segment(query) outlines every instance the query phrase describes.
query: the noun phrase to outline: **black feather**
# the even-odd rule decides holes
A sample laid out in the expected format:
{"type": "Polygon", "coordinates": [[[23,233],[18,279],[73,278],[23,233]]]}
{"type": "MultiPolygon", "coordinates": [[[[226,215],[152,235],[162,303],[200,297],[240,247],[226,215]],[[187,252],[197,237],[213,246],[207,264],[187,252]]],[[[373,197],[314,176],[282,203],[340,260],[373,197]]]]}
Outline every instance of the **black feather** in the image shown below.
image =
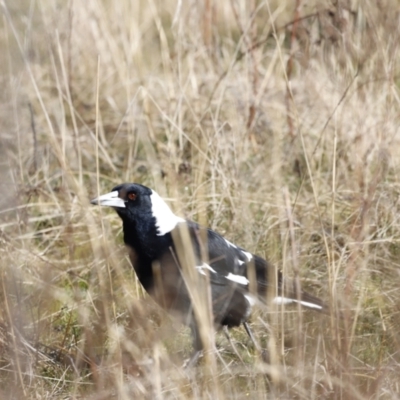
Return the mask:
{"type": "Polygon", "coordinates": [[[197,223],[177,217],[160,197],[152,190],[140,184],[123,184],[113,188],[111,192],[92,201],[93,204],[107,205],[115,208],[123,222],[124,241],[128,248],[131,262],[142,285],[160,306],[177,316],[191,327],[194,337],[195,350],[200,350],[202,346],[198,332],[198,325],[193,309],[193,301],[187,277],[185,277],[185,268],[199,280],[199,287],[209,288],[213,321],[217,328],[223,326],[234,327],[246,322],[250,314],[253,302],[267,302],[268,298],[285,303],[298,302],[307,307],[325,312],[326,308],[321,300],[304,291],[298,293],[294,283],[284,281],[281,272],[276,270],[269,262],[231,243],[213,230],[200,227],[197,223]],[[255,299],[251,289],[257,294],[255,299]]]}

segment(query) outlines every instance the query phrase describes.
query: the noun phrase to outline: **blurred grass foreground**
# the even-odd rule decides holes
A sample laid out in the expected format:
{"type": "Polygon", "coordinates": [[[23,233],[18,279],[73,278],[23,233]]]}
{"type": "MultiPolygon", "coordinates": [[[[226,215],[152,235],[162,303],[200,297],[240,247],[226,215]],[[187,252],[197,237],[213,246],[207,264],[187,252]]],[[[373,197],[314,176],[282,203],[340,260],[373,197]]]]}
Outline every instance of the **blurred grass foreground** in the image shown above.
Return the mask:
{"type": "Polygon", "coordinates": [[[0,254],[0,399],[400,399],[400,180],[400,1],[394,0],[371,1],[207,0],[192,1],[154,0],[117,1],[1,0],[0,43],[0,254]],[[330,305],[329,316],[289,307],[272,310],[256,309],[250,323],[264,349],[270,354],[270,364],[264,363],[241,327],[231,331],[231,344],[223,334],[215,335],[216,350],[195,368],[183,371],[181,362],[191,354],[190,332],[155,306],[137,282],[123,245],[120,220],[112,210],[89,207],[89,199],[125,181],[144,183],[166,198],[176,213],[213,228],[237,244],[268,259],[330,305]]]}

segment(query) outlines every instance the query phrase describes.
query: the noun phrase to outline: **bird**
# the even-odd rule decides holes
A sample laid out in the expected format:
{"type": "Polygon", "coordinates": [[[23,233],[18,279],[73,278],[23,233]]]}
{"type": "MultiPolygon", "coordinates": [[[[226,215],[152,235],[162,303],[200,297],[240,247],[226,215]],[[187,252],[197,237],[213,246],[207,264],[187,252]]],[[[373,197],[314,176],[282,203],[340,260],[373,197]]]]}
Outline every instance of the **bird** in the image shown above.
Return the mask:
{"type": "Polygon", "coordinates": [[[254,337],[248,324],[252,309],[257,304],[265,304],[268,298],[278,305],[296,303],[307,308],[323,312],[327,309],[322,300],[302,290],[296,282],[285,280],[281,272],[268,261],[234,244],[212,229],[203,227],[193,221],[177,216],[159,194],[150,188],[138,183],[124,183],[114,187],[110,192],[92,199],[90,204],[113,207],[122,221],[124,242],[128,250],[130,260],[138,279],[145,290],[160,306],[179,318],[191,329],[194,351],[189,364],[195,363],[205,348],[200,334],[201,320],[196,312],[195,302],[210,300],[211,320],[216,330],[236,327],[242,325],[254,343],[254,337]],[[195,287],[205,293],[204,297],[194,298],[193,281],[195,287]]]}

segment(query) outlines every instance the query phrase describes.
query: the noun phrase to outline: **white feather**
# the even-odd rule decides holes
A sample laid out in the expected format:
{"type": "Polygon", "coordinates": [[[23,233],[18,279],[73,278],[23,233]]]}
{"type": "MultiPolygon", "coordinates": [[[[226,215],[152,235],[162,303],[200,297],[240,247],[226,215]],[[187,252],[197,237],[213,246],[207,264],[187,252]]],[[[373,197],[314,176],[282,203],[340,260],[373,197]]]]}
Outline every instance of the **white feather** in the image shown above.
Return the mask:
{"type": "Polygon", "coordinates": [[[282,297],[283,296],[278,296],[273,299],[273,303],[277,305],[282,305],[294,303],[298,303],[306,307],[318,309],[322,310],[322,306],[312,303],[304,301],[288,298],[282,297]]]}
{"type": "Polygon", "coordinates": [[[216,271],[209,265],[205,263],[204,263],[200,266],[196,266],[196,268],[200,274],[206,275],[205,271],[203,270],[206,269],[212,272],[212,273],[216,273],[216,271]]]}
{"type": "Polygon", "coordinates": [[[232,248],[237,248],[237,246],[226,239],[224,237],[225,242],[229,245],[228,246],[234,247],[232,248]]]}
{"type": "Polygon", "coordinates": [[[235,275],[235,274],[230,273],[225,277],[228,279],[237,283],[244,285],[248,285],[249,282],[247,278],[243,276],[239,275],[235,275]]]}
{"type": "Polygon", "coordinates": [[[244,296],[250,305],[251,307],[257,304],[258,303],[258,299],[252,295],[250,294],[245,294],[244,296]]]}
{"type": "Polygon", "coordinates": [[[249,262],[251,261],[253,257],[252,254],[243,250],[241,250],[243,254],[244,254],[247,259],[248,263],[249,262]]]}
{"type": "Polygon", "coordinates": [[[273,299],[273,304],[280,305],[290,304],[294,302],[294,300],[292,299],[279,296],[278,296],[273,299]]]}
{"type": "Polygon", "coordinates": [[[170,208],[162,198],[153,190],[150,196],[152,207],[152,215],[156,218],[157,235],[160,236],[164,235],[174,229],[178,223],[185,222],[184,219],[175,215],[170,208]]]}

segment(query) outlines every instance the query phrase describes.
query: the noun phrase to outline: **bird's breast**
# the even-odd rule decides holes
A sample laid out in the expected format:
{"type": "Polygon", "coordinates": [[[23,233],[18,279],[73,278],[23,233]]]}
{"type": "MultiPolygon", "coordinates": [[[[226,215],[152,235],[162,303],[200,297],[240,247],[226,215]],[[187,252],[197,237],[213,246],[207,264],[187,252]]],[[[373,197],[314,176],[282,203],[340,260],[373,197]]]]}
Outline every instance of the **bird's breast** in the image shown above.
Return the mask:
{"type": "Polygon", "coordinates": [[[153,270],[151,260],[146,260],[143,256],[142,258],[135,249],[135,248],[129,245],[126,245],[128,252],[129,258],[137,276],[140,282],[146,291],[150,292],[153,285],[153,270]]]}

